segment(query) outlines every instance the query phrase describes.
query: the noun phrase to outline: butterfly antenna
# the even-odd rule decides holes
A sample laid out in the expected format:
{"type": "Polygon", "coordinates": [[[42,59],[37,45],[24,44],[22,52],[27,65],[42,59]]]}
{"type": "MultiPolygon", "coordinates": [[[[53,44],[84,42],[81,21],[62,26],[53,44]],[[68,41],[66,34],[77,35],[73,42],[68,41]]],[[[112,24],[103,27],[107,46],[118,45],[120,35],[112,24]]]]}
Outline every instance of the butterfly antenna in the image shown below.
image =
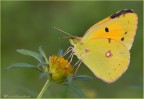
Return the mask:
{"type": "Polygon", "coordinates": [[[73,36],[69,33],[62,30],[56,27],[53,28],[55,29],[66,34],[71,37],[75,37],[73,36]]]}
{"type": "Polygon", "coordinates": [[[71,38],[70,37],[72,36],[66,36],[62,37],[59,37],[59,39],[71,38]]]}

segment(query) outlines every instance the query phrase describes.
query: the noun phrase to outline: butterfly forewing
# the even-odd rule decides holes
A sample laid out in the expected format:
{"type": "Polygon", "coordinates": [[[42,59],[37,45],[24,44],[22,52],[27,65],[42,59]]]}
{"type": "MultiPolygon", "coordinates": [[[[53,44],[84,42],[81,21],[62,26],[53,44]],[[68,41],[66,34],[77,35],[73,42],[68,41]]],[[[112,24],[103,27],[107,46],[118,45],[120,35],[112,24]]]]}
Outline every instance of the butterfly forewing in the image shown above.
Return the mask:
{"type": "Polygon", "coordinates": [[[124,11],[120,13],[120,12],[109,17],[97,23],[88,30],[85,34],[83,38],[83,40],[84,42],[90,39],[103,38],[108,38],[116,40],[121,42],[122,43],[129,49],[131,48],[134,38],[134,37],[136,33],[137,25],[137,21],[138,17],[137,16],[133,11],[129,10],[125,10],[125,13],[124,11]]]}

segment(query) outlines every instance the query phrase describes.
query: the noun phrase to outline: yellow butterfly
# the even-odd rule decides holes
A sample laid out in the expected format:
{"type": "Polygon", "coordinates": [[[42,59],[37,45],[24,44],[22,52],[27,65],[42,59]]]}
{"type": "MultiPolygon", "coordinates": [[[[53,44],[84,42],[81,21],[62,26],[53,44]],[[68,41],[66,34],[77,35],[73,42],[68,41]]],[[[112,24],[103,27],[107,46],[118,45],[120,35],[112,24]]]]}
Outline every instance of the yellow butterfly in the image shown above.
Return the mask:
{"type": "Polygon", "coordinates": [[[70,43],[74,46],[73,49],[74,54],[94,73],[94,75],[104,81],[104,82],[111,83],[115,81],[127,70],[130,60],[130,54],[129,50],[131,49],[132,43],[133,43],[136,32],[138,20],[137,14],[132,10],[128,9],[123,9],[125,10],[120,11],[101,21],[92,26],[91,28],[87,30],[83,37],[78,37],[72,36],[70,39],[70,43]]]}

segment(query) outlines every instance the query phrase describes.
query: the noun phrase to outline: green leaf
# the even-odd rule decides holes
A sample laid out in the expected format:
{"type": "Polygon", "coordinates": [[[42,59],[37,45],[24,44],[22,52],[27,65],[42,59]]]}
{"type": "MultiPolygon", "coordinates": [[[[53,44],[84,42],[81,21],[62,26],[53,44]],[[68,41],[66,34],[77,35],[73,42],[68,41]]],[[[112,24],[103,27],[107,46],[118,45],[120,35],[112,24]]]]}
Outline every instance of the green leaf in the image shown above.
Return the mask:
{"type": "Polygon", "coordinates": [[[73,78],[75,80],[89,80],[94,79],[88,75],[79,75],[73,78]]]}
{"type": "Polygon", "coordinates": [[[43,78],[48,76],[50,73],[48,72],[44,72],[40,74],[40,79],[44,79],[43,78]]]}
{"type": "Polygon", "coordinates": [[[65,85],[72,89],[72,90],[78,94],[81,98],[86,96],[84,94],[78,87],[77,87],[73,85],[67,84],[63,84],[65,85]]]}
{"type": "Polygon", "coordinates": [[[63,50],[61,49],[59,49],[57,55],[58,56],[62,56],[63,54],[63,50]]]}
{"type": "Polygon", "coordinates": [[[39,62],[37,66],[38,67],[43,66],[47,66],[49,65],[45,62],[39,62]]]}
{"type": "Polygon", "coordinates": [[[23,49],[19,49],[16,51],[24,55],[30,56],[35,58],[41,62],[41,55],[39,53],[27,50],[23,49]]]}
{"type": "Polygon", "coordinates": [[[37,68],[33,65],[26,63],[17,63],[15,64],[14,64],[6,68],[6,70],[9,70],[15,68],[32,68],[37,70],[41,72],[43,71],[41,70],[38,68],[37,68]]]}
{"type": "Polygon", "coordinates": [[[26,63],[18,63],[14,64],[6,68],[6,70],[9,70],[13,68],[36,68],[36,67],[30,64],[26,63]]]}
{"type": "Polygon", "coordinates": [[[40,54],[44,57],[46,63],[48,64],[48,60],[44,51],[40,45],[39,50],[40,54]]]}

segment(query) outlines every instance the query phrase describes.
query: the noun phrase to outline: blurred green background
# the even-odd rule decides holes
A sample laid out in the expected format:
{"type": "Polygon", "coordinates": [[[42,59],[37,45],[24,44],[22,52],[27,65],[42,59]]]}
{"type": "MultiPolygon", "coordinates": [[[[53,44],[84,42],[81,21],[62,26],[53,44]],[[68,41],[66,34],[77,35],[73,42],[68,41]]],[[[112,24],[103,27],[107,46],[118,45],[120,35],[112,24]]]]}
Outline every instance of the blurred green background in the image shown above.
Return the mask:
{"type": "MultiPolygon", "coordinates": [[[[81,1],[62,2],[54,1],[56,2],[48,1],[2,1],[1,4],[2,9],[1,18],[2,44],[1,51],[2,49],[1,77],[1,91],[2,98],[4,95],[13,96],[23,96],[36,97],[40,91],[44,84],[46,79],[39,80],[39,72],[35,70],[31,69],[15,69],[8,71],[5,70],[6,67],[12,64],[19,62],[25,62],[33,64],[38,64],[33,58],[21,55],[15,51],[21,48],[30,50],[37,51],[39,46],[41,45],[45,51],[48,57],[53,54],[57,54],[58,49],[61,48],[65,50],[70,46],[68,39],[57,39],[66,35],[52,28],[55,26],[58,27],[68,32],[73,35],[78,36],[83,36],[86,30],[94,24],[102,19],[111,15],[123,9],[133,9],[138,15],[138,28],[134,43],[132,49],[130,50],[131,54],[131,58],[129,68],[125,73],[119,80],[114,83],[110,84],[105,83],[99,79],[95,77],[89,69],[83,64],[81,66],[77,74],[86,74],[90,75],[95,79],[88,81],[74,81],[73,84],[78,87],[83,91],[86,97],[90,97],[94,98],[96,97],[111,98],[109,97],[118,98],[143,98],[143,13],[143,1],[81,1]]],[[[56,85],[50,86],[46,92],[43,97],[51,97],[56,98],[61,97],[65,98],[66,97],[79,97],[75,92],[68,88],[63,86],[56,85]]],[[[75,56],[72,64],[78,60],[75,56]]]]}

